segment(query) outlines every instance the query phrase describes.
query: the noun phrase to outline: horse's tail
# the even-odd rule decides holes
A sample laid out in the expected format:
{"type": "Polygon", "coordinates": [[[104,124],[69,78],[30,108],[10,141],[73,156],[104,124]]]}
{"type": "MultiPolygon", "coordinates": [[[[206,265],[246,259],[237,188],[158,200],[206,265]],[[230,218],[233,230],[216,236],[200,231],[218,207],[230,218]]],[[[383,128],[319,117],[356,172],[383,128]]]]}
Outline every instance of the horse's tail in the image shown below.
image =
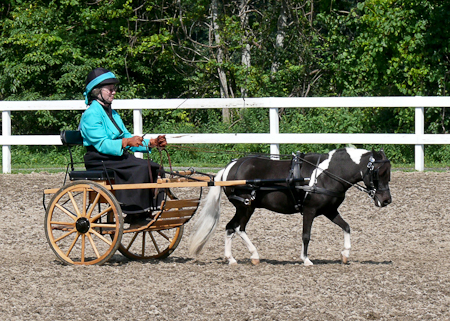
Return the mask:
{"type": "MultiPolygon", "coordinates": [[[[197,216],[197,220],[193,228],[193,234],[191,238],[191,242],[189,252],[192,255],[198,255],[212,236],[218,223],[220,216],[220,210],[221,188],[220,186],[214,186],[209,188],[209,192],[206,198],[205,203],[201,211],[197,216]]],[[[220,181],[225,170],[223,169],[215,176],[215,181],[220,181]]]]}

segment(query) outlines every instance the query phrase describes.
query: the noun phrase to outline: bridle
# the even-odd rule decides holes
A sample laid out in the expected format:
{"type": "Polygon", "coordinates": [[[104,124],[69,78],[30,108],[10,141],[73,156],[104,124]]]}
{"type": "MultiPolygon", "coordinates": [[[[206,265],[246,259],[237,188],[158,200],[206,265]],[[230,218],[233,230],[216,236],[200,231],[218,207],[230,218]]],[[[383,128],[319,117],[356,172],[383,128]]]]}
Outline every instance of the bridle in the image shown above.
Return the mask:
{"type": "Polygon", "coordinates": [[[364,192],[368,193],[369,197],[373,199],[378,191],[387,191],[390,189],[388,188],[380,188],[379,185],[379,169],[384,165],[382,165],[377,168],[375,168],[375,164],[381,164],[390,163],[390,159],[375,160],[373,156],[370,156],[369,161],[367,165],[367,170],[363,177],[363,181],[366,176],[368,176],[369,180],[369,182],[367,186],[369,188],[366,188],[362,187],[364,192]]]}

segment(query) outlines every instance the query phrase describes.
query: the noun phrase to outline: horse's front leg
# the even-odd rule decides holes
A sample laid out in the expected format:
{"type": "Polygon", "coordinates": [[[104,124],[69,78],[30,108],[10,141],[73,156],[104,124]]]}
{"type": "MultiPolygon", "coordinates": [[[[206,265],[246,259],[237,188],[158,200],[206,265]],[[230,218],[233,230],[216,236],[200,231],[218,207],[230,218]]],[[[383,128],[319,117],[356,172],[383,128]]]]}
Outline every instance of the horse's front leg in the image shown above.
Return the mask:
{"type": "Polygon", "coordinates": [[[350,234],[350,227],[348,223],[344,220],[343,219],[339,213],[337,211],[337,216],[336,216],[332,219],[329,217],[332,222],[339,226],[343,230],[344,234],[344,249],[341,253],[341,259],[343,264],[347,264],[348,262],[351,247],[350,234]]]}
{"type": "Polygon", "coordinates": [[[305,266],[309,266],[313,265],[313,264],[308,257],[307,252],[308,254],[308,247],[310,240],[312,225],[315,216],[315,212],[311,211],[305,210],[303,214],[303,227],[302,240],[303,242],[302,247],[301,258],[303,261],[305,266]]]}
{"type": "Polygon", "coordinates": [[[348,223],[342,219],[342,217],[338,214],[333,221],[336,224],[341,227],[344,232],[344,249],[341,253],[342,264],[343,263],[347,265],[351,247],[350,231],[350,228],[348,223]]]}

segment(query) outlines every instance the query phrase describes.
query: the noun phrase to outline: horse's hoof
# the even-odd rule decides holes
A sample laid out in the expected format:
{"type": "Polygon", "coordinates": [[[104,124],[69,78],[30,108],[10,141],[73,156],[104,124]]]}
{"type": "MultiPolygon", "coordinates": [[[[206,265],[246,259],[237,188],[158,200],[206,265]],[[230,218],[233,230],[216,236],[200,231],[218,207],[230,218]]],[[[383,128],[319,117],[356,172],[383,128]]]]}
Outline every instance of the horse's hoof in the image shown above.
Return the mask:
{"type": "Polygon", "coordinates": [[[235,261],[233,262],[229,262],[229,266],[236,266],[239,264],[235,261]]]}
{"type": "Polygon", "coordinates": [[[348,260],[349,258],[343,254],[341,252],[341,260],[343,264],[349,264],[348,260]]]}
{"type": "Polygon", "coordinates": [[[304,262],[304,266],[311,266],[314,264],[308,259],[307,258],[304,262]]]}
{"type": "Polygon", "coordinates": [[[251,259],[251,263],[254,265],[259,265],[260,264],[260,260],[258,259],[251,259]]]}

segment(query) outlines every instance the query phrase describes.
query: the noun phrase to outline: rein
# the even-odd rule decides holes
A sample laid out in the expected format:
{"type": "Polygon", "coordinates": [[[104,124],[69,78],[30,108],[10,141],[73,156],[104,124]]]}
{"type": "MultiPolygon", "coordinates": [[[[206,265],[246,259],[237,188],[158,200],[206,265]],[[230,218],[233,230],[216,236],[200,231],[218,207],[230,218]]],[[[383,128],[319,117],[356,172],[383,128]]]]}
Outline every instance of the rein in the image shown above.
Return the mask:
{"type": "MultiPolygon", "coordinates": [[[[162,169],[163,167],[163,155],[162,151],[165,151],[167,156],[170,170],[171,173],[172,171],[172,165],[170,155],[166,148],[164,147],[159,146],[155,146],[158,150],[160,155],[159,172],[161,173],[165,173],[167,172],[162,169]]],[[[149,145],[146,146],[147,150],[147,159],[150,182],[154,183],[153,176],[151,168],[150,159],[150,149],[151,149],[149,145]]],[[[156,187],[153,198],[156,198],[158,194],[158,190],[156,187]]],[[[142,137],[146,136],[144,134],[142,137]]]]}

